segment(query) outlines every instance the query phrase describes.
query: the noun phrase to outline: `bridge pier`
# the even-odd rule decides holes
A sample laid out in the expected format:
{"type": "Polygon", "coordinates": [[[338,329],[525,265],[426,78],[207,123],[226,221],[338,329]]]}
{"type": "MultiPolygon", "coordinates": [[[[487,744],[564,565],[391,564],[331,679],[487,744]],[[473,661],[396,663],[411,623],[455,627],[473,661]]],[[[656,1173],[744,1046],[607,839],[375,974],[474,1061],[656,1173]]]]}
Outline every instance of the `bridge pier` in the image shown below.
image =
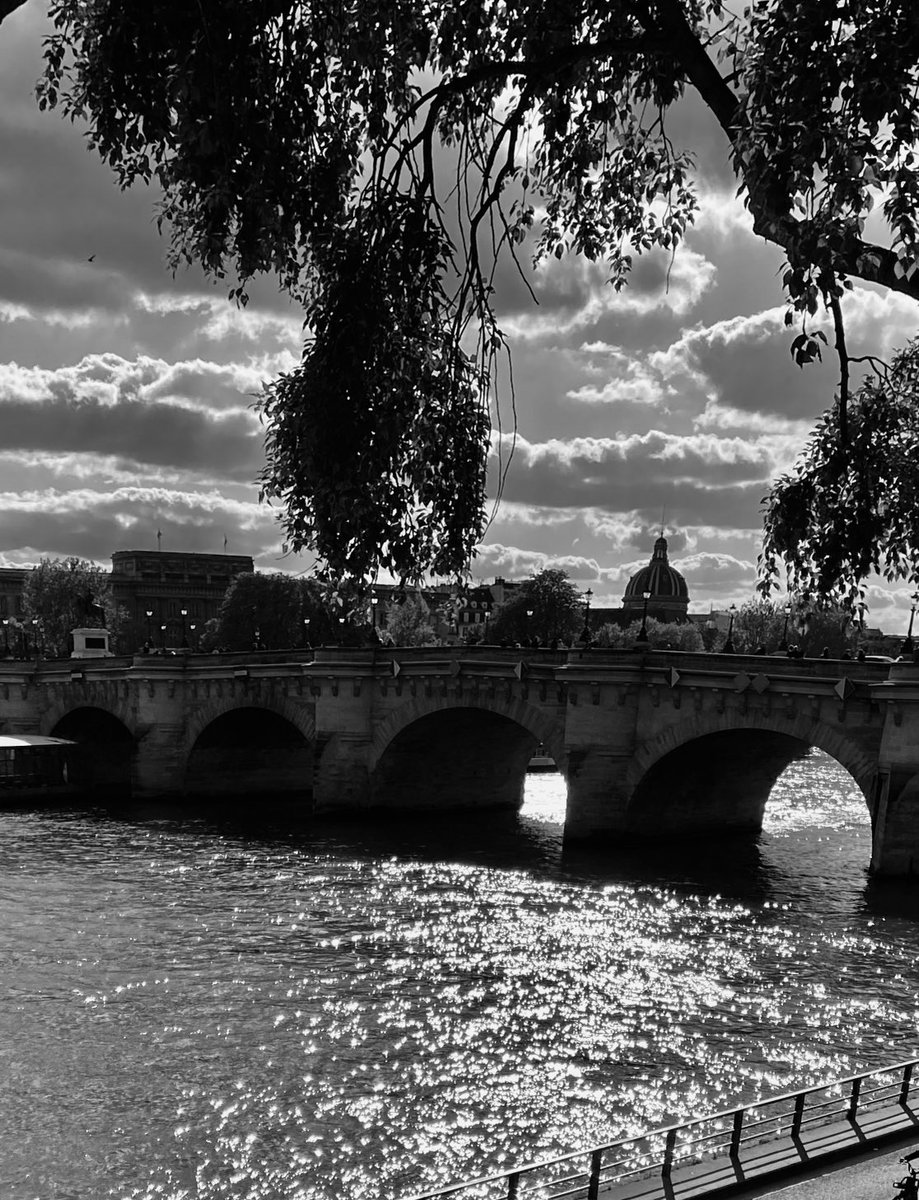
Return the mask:
{"type": "Polygon", "coordinates": [[[334,650],[317,652],[317,661],[322,663],[325,677],[316,689],[315,714],[316,741],[314,748],[313,807],[316,812],[365,809],[370,805],[369,762],[372,745],[373,722],[372,718],[374,667],[374,651],[352,652],[345,658],[334,650]]]}
{"type": "Polygon", "coordinates": [[[621,674],[615,687],[596,685],[596,672],[590,657],[569,663],[568,702],[565,717],[568,798],[565,831],[566,840],[583,841],[596,837],[614,836],[624,830],[632,786],[628,778],[637,743],[640,664],[633,664],[627,675],[621,674]]]}
{"type": "Polygon", "coordinates": [[[587,747],[570,747],[567,754],[567,776],[568,794],[565,827],[565,841],[585,841],[598,837],[614,836],[625,829],[629,793],[628,772],[631,754],[616,754],[587,747]]]}
{"type": "Polygon", "coordinates": [[[886,709],[878,761],[879,771],[872,812],[872,855],[870,868],[873,875],[881,877],[919,877],[919,663],[898,663],[892,665],[889,682],[873,687],[874,696],[886,709]]]}
{"type": "MultiPolygon", "coordinates": [[[[316,812],[363,809],[369,808],[371,800],[368,763],[371,747],[371,738],[359,730],[345,732],[318,732],[315,752],[316,762],[313,781],[313,807],[316,812]]],[[[317,724],[319,712],[317,705],[317,724]]]]}
{"type": "Polygon", "coordinates": [[[152,798],[180,795],[182,791],[185,760],[184,725],[171,723],[155,723],[147,726],[137,739],[131,769],[131,788],[134,798],[152,798]]]}

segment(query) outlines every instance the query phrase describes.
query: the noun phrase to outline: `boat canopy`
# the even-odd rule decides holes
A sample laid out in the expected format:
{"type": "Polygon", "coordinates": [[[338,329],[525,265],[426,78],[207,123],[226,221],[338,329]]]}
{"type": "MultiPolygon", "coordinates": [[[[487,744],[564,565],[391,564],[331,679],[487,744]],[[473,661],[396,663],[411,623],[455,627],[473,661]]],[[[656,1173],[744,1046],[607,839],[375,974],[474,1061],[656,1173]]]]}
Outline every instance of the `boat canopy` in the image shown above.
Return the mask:
{"type": "Polygon", "coordinates": [[[74,745],[77,744],[68,739],[37,735],[10,735],[0,734],[0,750],[30,747],[55,746],[63,746],[74,745]]]}

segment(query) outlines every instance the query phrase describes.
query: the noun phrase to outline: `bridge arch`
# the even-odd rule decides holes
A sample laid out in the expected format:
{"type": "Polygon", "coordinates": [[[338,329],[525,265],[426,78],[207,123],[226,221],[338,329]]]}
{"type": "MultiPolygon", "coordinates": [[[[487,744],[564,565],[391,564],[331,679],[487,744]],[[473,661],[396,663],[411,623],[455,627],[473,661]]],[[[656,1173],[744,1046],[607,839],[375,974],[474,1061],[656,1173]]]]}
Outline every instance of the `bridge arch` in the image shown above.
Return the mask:
{"type": "Polygon", "coordinates": [[[80,790],[95,796],[125,799],[131,796],[134,758],[136,751],[136,739],[124,718],[103,707],[87,703],[56,711],[48,715],[46,724],[48,735],[70,739],[77,743],[77,749],[68,755],[69,781],[80,790]]]}
{"type": "Polygon", "coordinates": [[[831,755],[852,777],[870,806],[877,773],[876,755],[824,721],[803,716],[726,713],[716,720],[703,714],[673,726],[639,745],[628,769],[629,795],[626,824],[630,831],[657,834],[760,829],[770,790],[785,767],[813,745],[831,755]]]}
{"type": "Polygon", "coordinates": [[[371,806],[378,807],[428,808],[461,808],[494,807],[519,808],[522,799],[527,764],[541,742],[563,773],[565,764],[563,732],[551,715],[521,700],[475,699],[450,700],[415,697],[390,715],[376,728],[368,762],[371,806]]]}
{"type": "Polygon", "coordinates": [[[293,704],[267,704],[254,699],[209,704],[198,711],[186,729],[183,789],[185,794],[205,798],[225,797],[230,798],[269,796],[311,801],[313,787],[315,724],[310,715],[293,704]]]}

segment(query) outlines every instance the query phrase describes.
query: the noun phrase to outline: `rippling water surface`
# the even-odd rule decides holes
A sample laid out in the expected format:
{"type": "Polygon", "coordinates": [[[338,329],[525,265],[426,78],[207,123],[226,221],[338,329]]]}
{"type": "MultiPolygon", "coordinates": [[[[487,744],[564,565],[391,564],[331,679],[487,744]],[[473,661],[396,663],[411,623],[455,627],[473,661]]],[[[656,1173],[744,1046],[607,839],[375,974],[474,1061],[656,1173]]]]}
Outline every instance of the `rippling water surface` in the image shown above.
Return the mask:
{"type": "Polygon", "coordinates": [[[919,912],[909,891],[867,883],[870,837],[864,801],[846,773],[817,752],[789,767],[770,798],[765,831],[756,843],[685,845],[668,853],[562,853],[563,788],[557,775],[529,776],[528,802],[520,819],[459,816],[454,824],[263,826],[170,810],[8,812],[0,814],[0,1194],[7,1200],[94,1200],[107,1196],[175,1200],[320,1200],[404,1195],[447,1178],[472,1175],[824,1078],[911,1056],[917,1043],[916,955],[919,912]]]}

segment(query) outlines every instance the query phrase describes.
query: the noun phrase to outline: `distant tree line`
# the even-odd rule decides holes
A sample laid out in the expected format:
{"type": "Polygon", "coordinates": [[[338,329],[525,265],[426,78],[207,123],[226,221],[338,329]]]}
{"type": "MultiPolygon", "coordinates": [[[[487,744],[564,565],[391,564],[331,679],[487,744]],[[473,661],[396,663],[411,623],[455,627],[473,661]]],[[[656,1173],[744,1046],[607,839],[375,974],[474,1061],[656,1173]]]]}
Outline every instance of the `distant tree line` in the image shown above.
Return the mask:
{"type": "MultiPolygon", "coordinates": [[[[218,613],[194,637],[192,648],[204,652],[221,651],[280,650],[327,644],[361,645],[374,642],[406,646],[436,645],[455,640],[458,630],[453,600],[433,605],[419,592],[390,593],[385,613],[371,603],[372,591],[321,576],[308,578],[278,573],[240,573],[227,590],[218,613]]],[[[138,631],[125,609],[116,605],[109,574],[88,561],[72,558],[43,560],[27,577],[23,595],[23,619],[8,618],[4,630],[8,651],[65,658],[71,651],[71,631],[82,626],[102,626],[110,630],[112,647],[123,654],[140,650],[138,631]]],[[[734,612],[730,638],[736,653],[796,653],[837,658],[856,649],[860,628],[857,614],[842,606],[815,605],[795,599],[784,605],[768,601],[749,601],[734,612]]],[[[583,597],[564,571],[549,568],[532,575],[491,612],[487,624],[463,628],[468,640],[529,647],[564,646],[583,642],[587,615],[583,597]]],[[[654,649],[722,652],[728,636],[712,622],[669,623],[649,618],[644,622],[648,645],[654,649]]],[[[635,620],[628,624],[606,623],[590,630],[590,644],[600,648],[626,648],[638,645],[642,622],[635,620]]]]}

